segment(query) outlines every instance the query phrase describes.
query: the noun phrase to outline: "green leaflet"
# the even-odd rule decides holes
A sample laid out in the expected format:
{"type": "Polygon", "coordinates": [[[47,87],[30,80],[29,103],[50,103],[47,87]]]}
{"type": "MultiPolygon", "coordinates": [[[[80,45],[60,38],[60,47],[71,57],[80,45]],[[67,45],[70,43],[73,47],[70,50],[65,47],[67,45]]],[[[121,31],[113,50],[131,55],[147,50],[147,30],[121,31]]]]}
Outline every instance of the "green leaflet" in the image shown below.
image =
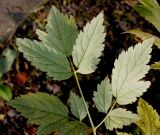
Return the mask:
{"type": "Polygon", "coordinates": [[[74,19],[72,16],[69,18],[61,13],[60,12],[57,8],[53,6],[50,11],[50,13],[47,20],[46,31],[46,33],[42,31],[38,30],[37,29],[37,33],[39,37],[39,39],[44,43],[42,44],[47,45],[54,49],[58,52],[60,52],[66,55],[66,56],[70,56],[73,48],[73,46],[77,37],[77,27],[74,19]]]}
{"type": "Polygon", "coordinates": [[[156,27],[156,28],[160,33],[160,17],[159,15],[160,11],[160,7],[157,1],[155,0],[140,0],[140,3],[142,4],[137,5],[135,8],[140,14],[142,16],[156,27]]]}
{"type": "Polygon", "coordinates": [[[150,38],[153,38],[151,37],[155,38],[154,44],[159,48],[160,48],[160,38],[156,36],[149,33],[138,30],[129,30],[123,33],[129,33],[135,35],[137,37],[142,39],[143,40],[150,38]]]}
{"type": "Polygon", "coordinates": [[[28,39],[17,39],[17,43],[21,52],[23,52],[25,57],[32,62],[32,64],[41,70],[47,73],[50,77],[54,77],[55,80],[62,80],[67,79],[72,76],[70,65],[66,57],[71,55],[72,50],[77,36],[77,27],[73,18],[73,17],[68,18],[68,17],[60,13],[60,11],[53,6],[51,9],[48,19],[46,27],[46,33],[40,30],[37,30],[36,33],[37,33],[39,38],[42,42],[42,43],[36,41],[32,41],[28,39]]]}
{"type": "Polygon", "coordinates": [[[155,111],[152,106],[147,103],[147,102],[142,99],[140,99],[138,103],[137,111],[139,116],[140,116],[140,120],[136,123],[142,130],[145,134],[146,135],[160,135],[160,118],[157,112],[156,113],[156,109],[155,111]]]}
{"type": "Polygon", "coordinates": [[[6,100],[9,101],[11,98],[12,100],[12,91],[10,87],[6,85],[0,84],[0,97],[1,97],[6,100]]]}
{"type": "Polygon", "coordinates": [[[83,102],[82,98],[75,94],[76,93],[71,92],[70,95],[70,101],[71,105],[69,106],[71,106],[71,110],[72,114],[76,117],[81,121],[86,117],[87,113],[85,106],[83,102]]]}
{"type": "Polygon", "coordinates": [[[78,68],[77,72],[84,74],[88,74],[94,72],[97,67],[96,65],[99,63],[99,58],[101,54],[101,50],[102,51],[104,47],[103,43],[105,39],[105,36],[103,22],[103,13],[100,13],[97,17],[93,18],[91,22],[86,24],[86,25],[83,30],[83,31],[80,32],[76,41],[76,43],[73,48],[72,57],[73,55],[73,61],[77,68],[78,68]]]}
{"type": "Polygon", "coordinates": [[[151,69],[160,70],[160,60],[159,62],[155,62],[155,63],[151,65],[151,69]]]}
{"type": "Polygon", "coordinates": [[[53,131],[57,131],[56,132],[67,123],[70,122],[66,119],[61,120],[53,123],[46,124],[43,124],[39,126],[37,131],[37,135],[48,135],[52,133],[53,131]]]}
{"type": "MultiPolygon", "coordinates": [[[[55,125],[57,124],[53,124],[49,123],[51,124],[44,124],[39,126],[37,132],[36,131],[37,135],[48,135],[52,133],[53,131],[54,128],[55,130],[55,125]]],[[[62,124],[62,126],[63,126],[63,125],[62,124]]]]}
{"type": "Polygon", "coordinates": [[[41,44],[41,43],[34,40],[35,41],[28,40],[30,39],[22,39],[18,38],[17,41],[18,49],[22,52],[23,52],[25,58],[31,61],[32,65],[33,65],[37,68],[45,72],[47,72],[48,76],[53,77],[54,77],[55,80],[63,80],[68,78],[72,76],[71,69],[70,70],[70,65],[66,57],[62,54],[56,51],[48,46],[45,46],[41,44]]]}
{"type": "Polygon", "coordinates": [[[105,125],[107,129],[112,130],[115,128],[123,128],[123,125],[130,125],[132,123],[136,122],[138,119],[139,121],[139,119],[138,115],[135,114],[131,112],[126,110],[126,109],[121,108],[117,108],[115,109],[110,112],[109,113],[107,119],[105,121],[105,125]]]}
{"type": "Polygon", "coordinates": [[[0,57],[0,76],[1,76],[5,73],[11,70],[12,65],[17,55],[15,51],[8,48],[7,48],[4,50],[3,51],[0,57]]]}
{"type": "Polygon", "coordinates": [[[105,78],[97,88],[99,90],[96,92],[94,92],[94,95],[93,100],[97,108],[100,112],[107,113],[108,110],[111,104],[112,100],[112,95],[110,89],[111,91],[111,86],[110,82],[108,78],[105,78]]]}
{"type": "Polygon", "coordinates": [[[18,111],[21,112],[21,115],[27,118],[28,118],[29,122],[34,124],[41,125],[40,127],[42,131],[42,127],[43,127],[48,124],[52,124],[56,125],[56,127],[61,126],[67,122],[68,120],[68,111],[66,107],[58,98],[53,95],[51,95],[44,93],[40,93],[40,92],[38,93],[31,93],[27,95],[23,95],[20,97],[18,97],[14,100],[9,101],[9,105],[10,105],[18,111]]]}
{"type": "Polygon", "coordinates": [[[87,135],[87,126],[80,122],[76,121],[72,121],[68,123],[67,122],[65,126],[60,129],[59,134],[62,135],[87,135]]]}
{"type": "Polygon", "coordinates": [[[147,65],[151,57],[150,52],[151,54],[152,48],[151,48],[155,39],[151,38],[147,40],[145,40],[141,43],[139,43],[134,47],[130,47],[126,52],[124,51],[120,54],[118,59],[116,59],[114,64],[114,68],[112,72],[112,91],[111,91],[114,97],[118,99],[117,100],[118,104],[123,105],[125,105],[136,101],[137,97],[139,97],[149,88],[150,84],[150,82],[141,80],[148,72],[150,68],[149,65],[147,65]]]}

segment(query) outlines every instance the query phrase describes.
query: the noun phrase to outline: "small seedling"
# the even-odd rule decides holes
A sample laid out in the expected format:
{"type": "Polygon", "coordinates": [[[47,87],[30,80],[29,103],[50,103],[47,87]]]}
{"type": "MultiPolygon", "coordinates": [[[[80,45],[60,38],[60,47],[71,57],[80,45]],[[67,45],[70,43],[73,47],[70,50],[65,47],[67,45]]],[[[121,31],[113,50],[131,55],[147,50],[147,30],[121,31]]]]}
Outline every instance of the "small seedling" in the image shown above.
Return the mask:
{"type": "Polygon", "coordinates": [[[16,53],[15,51],[8,48],[7,48],[4,50],[3,51],[0,57],[0,96],[4,99],[8,101],[12,98],[12,91],[10,87],[6,85],[4,85],[2,81],[1,80],[1,79],[3,75],[4,74],[11,70],[11,68],[15,59],[17,54],[16,53]]]}

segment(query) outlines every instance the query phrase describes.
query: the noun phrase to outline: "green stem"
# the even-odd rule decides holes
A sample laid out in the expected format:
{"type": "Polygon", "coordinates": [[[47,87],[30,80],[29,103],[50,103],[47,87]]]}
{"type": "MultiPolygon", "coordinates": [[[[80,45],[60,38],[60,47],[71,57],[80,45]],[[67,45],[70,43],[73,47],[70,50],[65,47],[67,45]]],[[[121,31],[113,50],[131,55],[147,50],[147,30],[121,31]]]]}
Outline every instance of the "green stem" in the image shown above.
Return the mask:
{"type": "Polygon", "coordinates": [[[87,114],[89,118],[89,119],[93,132],[94,135],[96,135],[96,129],[93,123],[91,116],[89,112],[88,107],[84,98],[80,84],[78,79],[77,74],[73,66],[73,64],[70,58],[69,59],[73,72],[74,72],[75,79],[80,93],[84,104],[85,106],[86,112],[87,110],[87,114]]]}
{"type": "MultiPolygon", "coordinates": [[[[93,129],[93,134],[94,132],[94,128],[95,128],[90,114],[88,108],[88,107],[86,103],[83,95],[82,90],[80,86],[76,72],[74,72],[75,77],[79,91],[81,95],[83,101],[88,115],[91,125],[93,129]]],[[[95,133],[94,135],[96,135],[95,133]]]]}
{"type": "Polygon", "coordinates": [[[106,116],[95,128],[97,130],[105,121],[108,117],[109,114],[113,109],[117,102],[116,99],[112,106],[108,112],[106,116]]]}

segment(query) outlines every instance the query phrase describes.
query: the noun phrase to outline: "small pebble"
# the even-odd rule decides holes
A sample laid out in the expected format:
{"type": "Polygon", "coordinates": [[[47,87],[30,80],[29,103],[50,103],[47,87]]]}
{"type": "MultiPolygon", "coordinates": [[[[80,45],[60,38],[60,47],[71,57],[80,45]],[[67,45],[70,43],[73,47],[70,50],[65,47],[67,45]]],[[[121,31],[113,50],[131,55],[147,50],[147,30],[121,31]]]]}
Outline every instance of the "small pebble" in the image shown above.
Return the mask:
{"type": "Polygon", "coordinates": [[[16,111],[12,109],[10,110],[9,110],[7,114],[8,114],[9,117],[14,117],[16,115],[16,111]]]}

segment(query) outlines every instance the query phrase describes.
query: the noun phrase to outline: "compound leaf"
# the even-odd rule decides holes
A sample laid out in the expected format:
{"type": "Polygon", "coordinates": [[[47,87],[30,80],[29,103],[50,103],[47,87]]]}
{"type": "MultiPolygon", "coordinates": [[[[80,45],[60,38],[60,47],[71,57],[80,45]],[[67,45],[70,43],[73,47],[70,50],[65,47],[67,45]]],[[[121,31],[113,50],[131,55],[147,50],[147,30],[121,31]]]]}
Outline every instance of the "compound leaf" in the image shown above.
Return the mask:
{"type": "Polygon", "coordinates": [[[88,74],[94,72],[97,67],[96,65],[99,63],[99,58],[101,54],[101,50],[102,51],[104,47],[103,43],[105,39],[105,36],[103,22],[103,13],[100,13],[97,17],[93,18],[93,20],[89,23],[87,23],[83,30],[83,33],[82,31],[80,32],[76,41],[76,43],[73,48],[72,57],[73,55],[73,61],[77,68],[78,68],[77,72],[84,74],[88,74]]]}
{"type": "Polygon", "coordinates": [[[87,135],[87,126],[82,123],[78,121],[72,121],[68,123],[67,122],[65,126],[60,129],[59,134],[62,135],[87,135]]]}
{"type": "Polygon", "coordinates": [[[160,48],[160,38],[156,36],[149,33],[138,30],[129,30],[123,33],[129,33],[134,35],[139,38],[143,40],[150,38],[155,38],[154,44],[159,48],[160,48]]]}
{"type": "Polygon", "coordinates": [[[146,135],[160,135],[160,118],[157,112],[156,113],[156,109],[155,111],[152,106],[147,103],[147,102],[142,99],[140,99],[138,103],[137,111],[139,116],[140,116],[140,120],[136,123],[142,130],[145,134],[146,135]]]}
{"type": "Polygon", "coordinates": [[[85,106],[83,102],[82,98],[75,94],[76,93],[71,92],[70,96],[71,110],[72,114],[76,117],[81,121],[82,120],[86,117],[87,113],[85,106]]]}
{"type": "Polygon", "coordinates": [[[42,31],[38,30],[37,29],[37,33],[38,35],[40,40],[42,40],[43,44],[46,45],[50,46],[50,47],[55,49],[58,52],[60,52],[66,55],[66,56],[70,56],[73,49],[73,45],[75,44],[75,41],[77,37],[77,27],[74,19],[72,16],[69,18],[65,15],[64,15],[54,6],[53,6],[50,11],[50,13],[47,20],[46,31],[46,33],[42,31]]]}
{"type": "Polygon", "coordinates": [[[56,51],[48,46],[45,46],[41,44],[41,43],[34,40],[35,41],[32,41],[28,39],[22,39],[18,38],[17,41],[18,49],[22,52],[23,52],[25,58],[31,61],[32,65],[33,65],[37,68],[45,72],[47,72],[48,76],[53,77],[54,77],[55,80],[61,80],[68,79],[72,75],[69,62],[68,61],[65,55],[61,54],[61,53],[56,51]]]}
{"type": "Polygon", "coordinates": [[[150,68],[149,65],[147,65],[151,57],[150,52],[151,54],[152,49],[153,48],[151,48],[154,41],[153,37],[149,39],[145,40],[141,43],[139,43],[134,47],[130,47],[126,52],[124,51],[120,54],[118,59],[116,59],[114,64],[114,68],[112,72],[112,93],[115,98],[117,98],[117,102],[121,105],[125,105],[136,101],[137,97],[141,96],[147,89],[150,85],[150,82],[141,80],[148,72],[150,68]]]}
{"type": "Polygon", "coordinates": [[[97,88],[99,90],[96,92],[94,92],[94,95],[93,100],[97,108],[100,112],[107,113],[108,110],[111,104],[112,100],[112,95],[110,89],[111,91],[111,86],[110,82],[108,78],[105,78],[97,88]]]}
{"type": "Polygon", "coordinates": [[[156,27],[156,28],[160,33],[160,18],[159,14],[160,10],[160,7],[157,1],[155,0],[140,0],[140,3],[142,4],[137,5],[135,8],[140,14],[142,16],[156,27]]]}
{"type": "Polygon", "coordinates": [[[35,124],[39,125],[54,124],[57,126],[61,126],[63,122],[64,123],[67,122],[68,115],[68,111],[66,107],[58,98],[53,95],[51,95],[44,93],[40,93],[40,92],[38,93],[31,93],[27,95],[23,95],[13,100],[9,101],[9,105],[11,105],[14,109],[15,107],[18,112],[21,112],[22,116],[28,118],[29,122],[35,124]]]}
{"type": "Polygon", "coordinates": [[[0,84],[0,97],[1,97],[6,100],[9,101],[11,98],[12,100],[12,91],[10,87],[6,85],[0,84]]]}
{"type": "Polygon", "coordinates": [[[0,76],[1,76],[5,73],[11,70],[12,65],[17,55],[15,51],[8,48],[7,48],[4,50],[3,51],[0,57],[0,76]]]}
{"type": "Polygon", "coordinates": [[[107,119],[105,121],[105,125],[107,129],[112,130],[115,128],[123,128],[123,125],[130,125],[132,123],[136,122],[138,119],[139,121],[139,119],[138,115],[126,110],[126,109],[121,108],[117,108],[115,109],[110,112],[109,113],[107,119]]]}
{"type": "Polygon", "coordinates": [[[151,65],[151,69],[160,70],[160,60],[159,62],[155,62],[155,63],[151,65]]]}

